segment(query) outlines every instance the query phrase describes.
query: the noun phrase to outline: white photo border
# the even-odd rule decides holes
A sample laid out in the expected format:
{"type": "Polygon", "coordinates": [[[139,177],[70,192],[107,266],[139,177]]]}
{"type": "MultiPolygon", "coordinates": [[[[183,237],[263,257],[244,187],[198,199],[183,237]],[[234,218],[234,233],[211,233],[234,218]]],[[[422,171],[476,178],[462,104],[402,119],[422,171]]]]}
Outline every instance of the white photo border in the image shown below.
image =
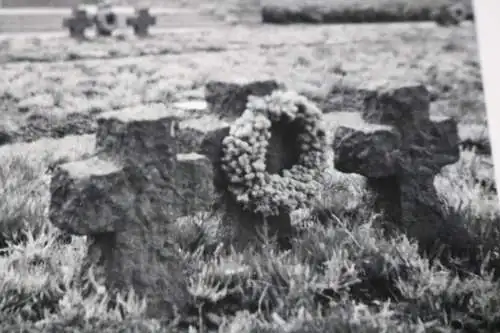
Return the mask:
{"type": "Polygon", "coordinates": [[[498,15],[500,12],[500,0],[474,0],[473,5],[479,53],[482,75],[489,131],[492,148],[492,155],[494,163],[496,183],[500,185],[500,67],[498,63],[500,60],[500,18],[498,15]]]}

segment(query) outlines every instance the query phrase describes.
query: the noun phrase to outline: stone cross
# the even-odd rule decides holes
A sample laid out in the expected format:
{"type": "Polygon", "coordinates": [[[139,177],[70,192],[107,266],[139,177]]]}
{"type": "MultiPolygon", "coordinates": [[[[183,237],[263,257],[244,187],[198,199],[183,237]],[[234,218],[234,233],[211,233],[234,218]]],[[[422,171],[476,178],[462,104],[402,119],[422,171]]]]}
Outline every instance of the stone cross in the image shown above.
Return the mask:
{"type": "MultiPolygon", "coordinates": [[[[270,94],[278,88],[284,89],[284,85],[273,80],[259,80],[227,79],[223,81],[209,81],[205,86],[206,113],[197,119],[188,119],[180,123],[180,131],[179,140],[186,151],[195,151],[208,157],[212,163],[214,175],[213,183],[218,196],[214,205],[222,210],[222,237],[237,250],[243,250],[249,246],[259,244],[261,240],[259,233],[263,223],[263,216],[242,209],[227,190],[228,182],[224,173],[221,168],[222,146],[222,141],[229,133],[230,123],[244,112],[249,95],[264,96],[270,94]]],[[[278,173],[285,169],[289,169],[297,160],[297,148],[294,144],[296,129],[291,126],[286,127],[275,125],[271,128],[271,137],[266,160],[267,171],[271,173],[278,173]]],[[[293,230],[289,213],[284,212],[278,216],[274,216],[267,218],[269,235],[277,237],[278,245],[282,248],[290,248],[293,230]]],[[[181,103],[194,106],[200,103],[181,103]]]]}
{"type": "Polygon", "coordinates": [[[426,87],[420,84],[408,83],[400,84],[388,82],[376,86],[366,98],[362,118],[363,122],[358,125],[341,126],[336,130],[333,143],[335,169],[345,173],[356,173],[367,177],[367,184],[374,194],[376,210],[383,212],[386,220],[402,227],[410,237],[416,238],[424,248],[432,248],[437,239],[450,246],[459,238],[470,246],[473,242],[460,226],[453,224],[443,228],[444,220],[439,198],[433,183],[434,178],[444,166],[457,162],[459,158],[459,141],[457,125],[455,119],[430,117],[430,95],[426,87]]]}
{"type": "MultiPolygon", "coordinates": [[[[222,140],[228,135],[231,121],[240,116],[243,112],[249,95],[265,96],[271,93],[278,88],[284,88],[284,85],[271,80],[241,80],[210,81],[205,85],[206,113],[197,118],[187,119],[180,123],[180,133],[178,139],[183,151],[195,151],[208,157],[212,163],[214,175],[213,183],[218,195],[218,201],[213,204],[222,209],[222,237],[239,251],[249,246],[261,242],[257,233],[263,221],[263,216],[243,210],[227,191],[228,182],[224,173],[221,168],[222,146],[222,140]]],[[[284,169],[290,168],[297,160],[297,148],[294,144],[296,130],[289,127],[284,128],[275,125],[271,129],[272,134],[267,156],[267,171],[271,173],[278,173],[284,169]]],[[[280,247],[289,249],[292,233],[291,219],[289,213],[284,213],[279,216],[268,217],[269,233],[273,236],[277,236],[280,247]]],[[[181,103],[182,104],[196,106],[198,110],[201,103],[181,103]]],[[[200,114],[199,109],[195,114],[200,114]]]]}
{"type": "Polygon", "coordinates": [[[172,304],[181,305],[189,300],[186,284],[186,268],[170,244],[167,226],[177,218],[210,208],[213,198],[211,162],[204,156],[196,153],[177,154],[178,146],[176,139],[179,121],[185,118],[184,112],[157,103],[103,114],[97,119],[98,127],[96,135],[96,152],[94,156],[84,160],[62,164],[55,169],[51,182],[50,219],[55,226],[71,234],[88,236],[90,243],[84,267],[96,266],[99,277],[109,290],[127,291],[132,286],[139,295],[148,297],[150,306],[148,310],[150,316],[161,316],[170,311],[172,304]]]}
{"type": "Polygon", "coordinates": [[[63,27],[68,28],[70,33],[70,37],[77,39],[85,39],[85,29],[92,27],[93,23],[92,19],[88,15],[85,9],[77,8],[73,8],[72,16],[63,20],[63,27]]]}
{"type": "Polygon", "coordinates": [[[134,33],[136,36],[143,37],[147,36],[149,27],[156,24],[156,17],[151,16],[149,9],[145,8],[140,9],[136,10],[136,15],[132,17],[127,18],[126,24],[133,27],[134,33]]]}

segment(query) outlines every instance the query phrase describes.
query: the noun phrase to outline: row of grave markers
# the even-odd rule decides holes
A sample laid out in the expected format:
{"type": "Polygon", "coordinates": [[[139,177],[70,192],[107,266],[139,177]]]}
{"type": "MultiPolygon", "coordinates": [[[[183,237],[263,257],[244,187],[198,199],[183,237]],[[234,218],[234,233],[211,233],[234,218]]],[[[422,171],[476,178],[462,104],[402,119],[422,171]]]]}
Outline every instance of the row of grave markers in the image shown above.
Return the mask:
{"type": "MultiPolygon", "coordinates": [[[[72,12],[72,16],[63,20],[63,27],[68,29],[71,37],[77,39],[85,39],[85,31],[93,26],[98,25],[97,16],[92,16],[83,8],[74,8],[72,12]]],[[[148,36],[150,26],[156,25],[156,17],[152,16],[148,8],[137,8],[134,16],[127,17],[126,21],[126,25],[133,28],[134,34],[139,37],[144,37],[148,36]]],[[[96,28],[97,35],[102,36],[108,36],[111,32],[96,28]]],[[[114,15],[116,20],[116,13],[110,12],[110,15],[114,15]]]]}
{"type": "MultiPolygon", "coordinates": [[[[175,257],[177,252],[164,244],[168,236],[167,226],[178,218],[209,209],[219,191],[221,174],[220,164],[222,139],[228,135],[230,123],[242,113],[249,95],[265,96],[281,86],[272,80],[247,83],[211,82],[206,85],[205,102],[145,105],[101,114],[97,119],[96,154],[89,159],[62,164],[54,172],[51,183],[50,219],[55,226],[73,235],[87,235],[90,241],[86,264],[100,266],[100,277],[109,289],[126,290],[133,285],[137,293],[148,297],[152,316],[162,316],[164,299],[174,299],[177,305],[189,299],[181,260],[175,257]],[[165,250],[171,259],[165,259],[165,250]]],[[[407,83],[391,83],[369,88],[363,109],[359,113],[360,125],[345,126],[335,112],[324,115],[326,122],[339,125],[330,144],[334,152],[335,169],[345,173],[356,173],[366,177],[369,188],[376,196],[376,207],[411,236],[424,243],[432,240],[426,235],[441,237],[439,203],[433,180],[442,168],[459,160],[459,141],[456,121],[450,118],[432,118],[429,113],[431,96],[424,85],[407,83]]],[[[255,240],[249,226],[258,225],[257,216],[243,210],[233,201],[226,201],[225,227],[233,228],[235,247],[243,248],[255,240]]],[[[290,216],[285,214],[270,222],[279,237],[292,237],[290,216]]],[[[473,246],[474,239],[464,240],[460,246],[473,246]]]]}

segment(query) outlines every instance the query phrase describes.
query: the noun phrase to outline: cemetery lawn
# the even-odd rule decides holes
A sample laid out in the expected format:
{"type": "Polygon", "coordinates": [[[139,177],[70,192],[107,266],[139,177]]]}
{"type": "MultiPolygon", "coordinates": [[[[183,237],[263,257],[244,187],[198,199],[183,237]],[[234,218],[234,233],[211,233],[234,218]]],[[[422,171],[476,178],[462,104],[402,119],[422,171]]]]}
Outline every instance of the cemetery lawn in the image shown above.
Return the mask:
{"type": "MultiPolygon", "coordinates": [[[[435,181],[438,192],[446,202],[450,220],[464,224],[484,239],[485,244],[499,244],[500,221],[497,195],[490,185],[494,180],[488,146],[485,108],[474,27],[470,23],[454,29],[440,29],[431,24],[397,24],[378,26],[254,27],[176,32],[153,41],[124,40],[111,46],[98,43],[89,48],[64,39],[10,40],[0,50],[0,113],[0,141],[7,143],[0,147],[0,229],[7,246],[0,257],[0,332],[188,332],[188,326],[203,326],[204,330],[190,332],[246,332],[423,332],[491,332],[498,331],[500,324],[500,287],[489,271],[471,272],[466,263],[443,266],[420,257],[415,244],[401,235],[384,238],[377,227],[379,220],[370,210],[361,177],[338,173],[331,165],[323,180],[325,188],[317,208],[327,208],[332,213],[324,226],[306,214],[297,214],[296,224],[307,227],[294,242],[293,249],[285,253],[277,253],[271,242],[262,248],[238,253],[218,251],[215,231],[220,216],[200,216],[177,222],[171,233],[184,258],[194,269],[190,277],[192,312],[179,314],[176,320],[155,321],[143,319],[144,305],[132,294],[123,296],[115,307],[108,309],[106,292],[86,297],[73,282],[85,252],[85,240],[76,236],[67,244],[58,243],[59,233],[47,220],[50,174],[46,169],[55,162],[76,160],[94,152],[95,115],[104,111],[153,102],[170,102],[203,97],[203,85],[210,79],[242,76],[252,78],[272,77],[315,100],[322,101],[334,91],[340,94],[368,80],[382,80],[396,77],[425,82],[435,95],[432,114],[454,116],[460,121],[461,140],[470,142],[478,151],[462,150],[460,162],[445,168],[435,181]]],[[[499,262],[496,249],[485,257],[485,264],[499,262]]],[[[330,133],[340,124],[331,124],[330,133]]]]}

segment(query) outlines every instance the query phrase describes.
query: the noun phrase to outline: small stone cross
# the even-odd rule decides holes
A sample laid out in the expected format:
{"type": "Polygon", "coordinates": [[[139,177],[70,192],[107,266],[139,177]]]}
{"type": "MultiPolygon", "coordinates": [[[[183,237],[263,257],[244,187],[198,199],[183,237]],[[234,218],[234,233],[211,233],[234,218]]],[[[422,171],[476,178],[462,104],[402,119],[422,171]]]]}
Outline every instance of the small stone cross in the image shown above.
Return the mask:
{"type": "Polygon", "coordinates": [[[96,155],[88,159],[62,164],[54,172],[51,183],[50,219],[55,226],[71,234],[89,236],[90,243],[85,265],[95,265],[98,269],[98,276],[109,290],[127,291],[132,286],[139,295],[149,297],[149,316],[160,316],[171,310],[171,304],[181,305],[189,299],[186,285],[185,270],[176,250],[169,246],[169,235],[166,227],[178,217],[209,209],[213,200],[212,181],[213,176],[210,161],[200,154],[177,154],[177,144],[176,139],[179,121],[185,117],[184,112],[159,104],[154,104],[103,114],[99,117],[96,138],[96,155]]]}
{"type": "Polygon", "coordinates": [[[459,158],[459,140],[456,120],[449,118],[430,117],[430,94],[424,85],[409,83],[400,84],[388,82],[371,89],[365,100],[365,107],[362,113],[363,122],[357,126],[340,126],[335,133],[333,145],[335,169],[345,173],[356,173],[367,177],[367,183],[375,195],[376,210],[383,211],[386,219],[403,227],[409,236],[414,237],[424,246],[430,246],[438,238],[445,238],[450,235],[443,235],[443,217],[437,193],[433,183],[434,178],[444,166],[457,162],[459,158]]]}
{"type": "MultiPolygon", "coordinates": [[[[222,147],[222,141],[229,133],[231,121],[240,116],[245,109],[249,95],[262,96],[270,94],[278,88],[284,88],[283,84],[273,80],[259,79],[261,80],[227,79],[223,81],[209,81],[205,87],[205,101],[206,113],[200,118],[186,120],[180,123],[181,132],[179,139],[181,146],[207,156],[212,163],[214,175],[213,182],[214,187],[221,200],[215,203],[223,212],[221,228],[224,240],[230,243],[237,250],[242,250],[251,245],[259,244],[260,240],[259,230],[262,225],[263,219],[261,215],[244,210],[227,191],[228,182],[221,167],[222,147]]],[[[266,161],[268,173],[278,173],[291,167],[298,160],[295,142],[297,130],[292,127],[283,128],[274,125],[271,129],[272,136],[269,143],[266,161]]],[[[285,212],[278,216],[272,216],[267,219],[270,236],[277,236],[278,245],[283,248],[289,248],[291,243],[292,229],[290,214],[285,212]]]]}
{"type": "Polygon", "coordinates": [[[72,17],[63,19],[63,27],[68,28],[70,33],[70,37],[77,39],[85,39],[85,29],[92,27],[93,23],[92,19],[88,15],[85,9],[79,8],[74,8],[72,13],[72,17]]]}
{"type": "Polygon", "coordinates": [[[132,26],[136,36],[143,37],[147,36],[149,27],[156,24],[156,17],[151,16],[150,11],[146,8],[142,8],[136,11],[136,16],[127,18],[126,22],[128,26],[132,26]]]}

